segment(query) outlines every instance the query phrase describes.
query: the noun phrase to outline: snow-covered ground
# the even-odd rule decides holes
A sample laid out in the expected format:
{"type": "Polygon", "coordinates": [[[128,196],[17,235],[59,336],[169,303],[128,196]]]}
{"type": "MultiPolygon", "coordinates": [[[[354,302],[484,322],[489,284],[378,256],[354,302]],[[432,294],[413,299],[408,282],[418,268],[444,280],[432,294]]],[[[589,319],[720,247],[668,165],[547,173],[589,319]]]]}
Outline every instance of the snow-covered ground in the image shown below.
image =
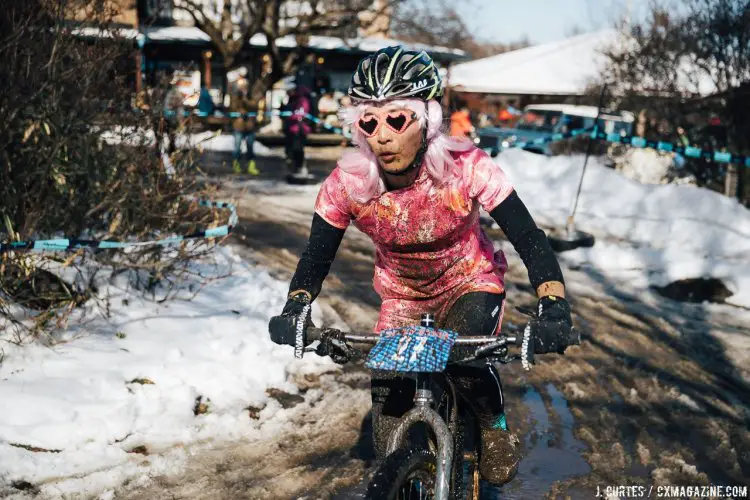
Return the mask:
{"type": "MultiPolygon", "coordinates": [[[[40,487],[43,494],[54,499],[66,493],[98,492],[117,486],[130,477],[149,470],[162,472],[178,467],[185,454],[150,455],[146,466],[142,456],[127,452],[144,445],[151,453],[165,452],[200,440],[250,438],[283,429],[286,410],[265,392],[269,388],[277,388],[292,394],[299,392],[289,376],[336,370],[330,359],[311,356],[295,361],[290,348],[278,347],[268,339],[267,326],[270,315],[281,310],[287,286],[241,260],[231,249],[219,248],[210,262],[196,263],[196,270],[207,276],[231,275],[208,283],[193,300],[178,300],[159,304],[127,291],[122,280],[110,286],[111,318],[98,318],[67,330],[59,344],[51,348],[35,345],[16,346],[3,341],[4,359],[0,367],[0,398],[5,404],[0,416],[0,497],[13,482],[25,481],[40,487]],[[206,414],[194,415],[197,397],[209,406],[206,414]],[[247,407],[262,409],[257,420],[249,418],[247,407]]],[[[184,298],[193,297],[189,289],[184,289],[184,298]]]]}
{"type": "MultiPolygon", "coordinates": [[[[232,152],[234,147],[234,136],[230,134],[223,134],[211,131],[205,131],[200,133],[186,134],[177,134],[175,140],[177,147],[181,149],[198,149],[204,151],[213,151],[232,152]]],[[[123,144],[130,145],[153,145],[155,141],[155,133],[150,129],[127,127],[121,127],[110,130],[103,131],[100,135],[103,141],[111,145],[123,144]]],[[[267,156],[272,154],[272,150],[255,140],[253,149],[257,156],[267,156]]],[[[246,145],[243,140],[242,151],[246,152],[246,145]]]]}
{"type": "MultiPolygon", "coordinates": [[[[735,200],[706,189],[685,185],[645,185],[629,179],[592,158],[587,168],[575,220],[577,228],[594,234],[598,239],[594,247],[559,254],[560,258],[570,264],[592,266],[605,275],[627,280],[636,288],[651,285],[663,286],[675,280],[713,277],[721,280],[733,294],[726,302],[750,308],[750,211],[735,200]]],[[[561,156],[549,158],[518,150],[509,150],[498,156],[497,160],[516,187],[519,194],[539,223],[563,229],[572,206],[583,166],[583,156],[561,156]]]]}

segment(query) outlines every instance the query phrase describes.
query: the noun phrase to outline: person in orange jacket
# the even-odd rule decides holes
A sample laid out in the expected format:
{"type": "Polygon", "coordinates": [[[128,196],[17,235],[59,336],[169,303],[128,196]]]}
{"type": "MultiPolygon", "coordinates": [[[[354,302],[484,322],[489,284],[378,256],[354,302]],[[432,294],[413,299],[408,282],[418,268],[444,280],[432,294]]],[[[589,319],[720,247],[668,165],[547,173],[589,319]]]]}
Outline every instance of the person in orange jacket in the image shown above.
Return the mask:
{"type": "Polygon", "coordinates": [[[453,113],[451,117],[450,135],[454,137],[469,137],[475,130],[471,122],[470,115],[468,107],[464,106],[461,109],[453,113]]]}

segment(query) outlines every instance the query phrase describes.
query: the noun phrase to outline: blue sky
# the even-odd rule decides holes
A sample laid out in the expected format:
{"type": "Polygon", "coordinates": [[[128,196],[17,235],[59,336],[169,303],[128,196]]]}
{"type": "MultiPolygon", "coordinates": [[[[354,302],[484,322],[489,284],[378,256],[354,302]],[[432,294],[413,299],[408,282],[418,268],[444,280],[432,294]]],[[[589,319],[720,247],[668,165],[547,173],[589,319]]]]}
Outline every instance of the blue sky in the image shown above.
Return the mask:
{"type": "Polygon", "coordinates": [[[565,38],[577,26],[586,32],[610,26],[623,15],[630,1],[634,20],[641,18],[648,8],[649,0],[464,0],[454,4],[476,36],[482,40],[496,42],[516,42],[526,34],[532,43],[542,43],[565,38]]]}

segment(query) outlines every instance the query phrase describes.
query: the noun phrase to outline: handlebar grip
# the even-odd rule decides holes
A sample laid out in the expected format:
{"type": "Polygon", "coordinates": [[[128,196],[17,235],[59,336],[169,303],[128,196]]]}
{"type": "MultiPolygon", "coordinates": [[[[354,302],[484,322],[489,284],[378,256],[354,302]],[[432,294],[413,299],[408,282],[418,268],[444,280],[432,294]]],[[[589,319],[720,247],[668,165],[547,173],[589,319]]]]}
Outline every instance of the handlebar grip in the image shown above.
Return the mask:
{"type": "Polygon", "coordinates": [[[315,341],[321,340],[323,330],[316,327],[310,326],[305,330],[307,343],[309,344],[315,341]]]}

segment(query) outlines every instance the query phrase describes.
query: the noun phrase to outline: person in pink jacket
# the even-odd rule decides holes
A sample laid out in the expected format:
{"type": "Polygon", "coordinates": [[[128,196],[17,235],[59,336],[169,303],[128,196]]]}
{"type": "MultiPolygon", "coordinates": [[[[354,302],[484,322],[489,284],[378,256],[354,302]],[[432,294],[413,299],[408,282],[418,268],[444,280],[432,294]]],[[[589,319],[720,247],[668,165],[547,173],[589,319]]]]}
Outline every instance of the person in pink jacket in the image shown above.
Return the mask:
{"type": "MultiPolygon", "coordinates": [[[[538,228],[501,167],[468,140],[450,137],[442,131],[441,82],[436,66],[428,54],[391,46],[361,60],[348,93],[354,104],[342,113],[343,120],[352,126],[355,151],[346,154],[322,185],[317,198],[309,242],[291,282],[287,302],[280,316],[273,317],[268,329],[273,342],[294,346],[297,324],[310,322],[302,311],[317,297],[347,227],[352,224],[371,238],[375,245],[374,286],[383,301],[375,330],[418,324],[422,313],[433,313],[440,328],[454,330],[460,335],[491,335],[500,333],[505,301],[504,275],[508,265],[502,251],[497,251],[479,223],[480,209],[489,213],[503,230],[528,269],[530,280],[539,297],[534,346],[535,353],[561,352],[572,325],[562,273],[544,232],[538,228]]],[[[517,471],[519,438],[507,428],[500,377],[492,364],[481,367],[462,367],[459,388],[476,413],[481,432],[480,474],[495,485],[507,482],[517,471]]],[[[377,457],[384,457],[387,436],[398,418],[410,408],[415,387],[414,379],[374,372],[372,386],[374,440],[377,457]]]]}
{"type": "Polygon", "coordinates": [[[311,131],[311,127],[308,118],[312,110],[311,91],[306,87],[300,86],[290,92],[288,101],[284,109],[292,114],[285,119],[284,130],[286,138],[286,152],[288,161],[292,164],[295,173],[300,172],[304,166],[305,158],[304,148],[306,143],[307,138],[311,131]]]}

